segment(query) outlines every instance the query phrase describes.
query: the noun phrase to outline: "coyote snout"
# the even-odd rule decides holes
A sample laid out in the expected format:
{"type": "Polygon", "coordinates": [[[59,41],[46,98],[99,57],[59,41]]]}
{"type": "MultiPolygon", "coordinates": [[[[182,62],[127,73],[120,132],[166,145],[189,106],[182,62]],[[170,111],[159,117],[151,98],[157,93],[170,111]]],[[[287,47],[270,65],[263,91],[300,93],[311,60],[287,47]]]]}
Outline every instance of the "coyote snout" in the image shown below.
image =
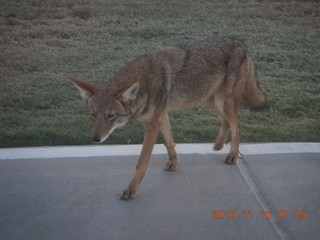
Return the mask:
{"type": "Polygon", "coordinates": [[[134,198],[137,194],[139,186],[145,174],[159,130],[162,133],[170,160],[165,164],[165,169],[170,171],[178,169],[179,159],[175,150],[175,144],[173,140],[168,116],[168,112],[198,105],[204,105],[217,112],[221,120],[220,130],[215,142],[214,150],[220,150],[225,142],[229,129],[231,133],[231,149],[225,161],[228,165],[237,163],[240,138],[240,126],[238,116],[240,103],[243,103],[250,108],[258,108],[264,105],[265,98],[257,83],[254,65],[242,41],[236,39],[215,35],[209,37],[170,47],[157,50],[139,57],[130,63],[103,87],[97,87],[89,83],[72,78],[71,79],[80,92],[81,96],[86,100],[90,113],[94,119],[92,141],[100,143],[107,139],[114,130],[127,124],[130,119],[137,119],[143,123],[145,130],[143,146],[134,177],[126,188],[120,194],[120,198],[126,200],[134,198]]]}

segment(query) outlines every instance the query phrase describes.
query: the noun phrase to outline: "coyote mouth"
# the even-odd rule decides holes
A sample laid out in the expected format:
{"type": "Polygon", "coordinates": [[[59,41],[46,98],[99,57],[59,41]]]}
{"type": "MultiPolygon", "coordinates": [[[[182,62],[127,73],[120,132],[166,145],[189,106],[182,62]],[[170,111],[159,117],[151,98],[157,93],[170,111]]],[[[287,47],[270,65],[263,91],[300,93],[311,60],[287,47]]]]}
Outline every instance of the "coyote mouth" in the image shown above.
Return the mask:
{"type": "Polygon", "coordinates": [[[115,128],[114,126],[108,133],[106,136],[101,137],[97,135],[94,135],[92,138],[93,142],[98,143],[102,143],[107,140],[110,135],[111,135],[115,128]]]}

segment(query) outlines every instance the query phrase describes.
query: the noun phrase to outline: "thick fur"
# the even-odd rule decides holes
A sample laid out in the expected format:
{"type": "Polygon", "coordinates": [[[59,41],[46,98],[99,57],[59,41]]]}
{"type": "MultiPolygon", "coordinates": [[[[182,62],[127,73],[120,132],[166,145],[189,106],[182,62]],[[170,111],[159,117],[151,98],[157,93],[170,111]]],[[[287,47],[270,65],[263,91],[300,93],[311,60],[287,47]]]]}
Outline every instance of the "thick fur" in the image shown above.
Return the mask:
{"type": "Polygon", "coordinates": [[[114,129],[125,125],[129,120],[134,118],[140,120],[144,125],[146,131],[141,155],[137,165],[135,175],[127,188],[120,193],[120,198],[126,200],[134,198],[146,171],[159,130],[162,132],[170,160],[165,165],[165,170],[176,170],[179,162],[172,135],[167,112],[200,105],[204,105],[217,112],[221,120],[221,126],[214,146],[214,150],[220,150],[226,140],[227,133],[230,129],[232,135],[231,150],[225,161],[228,165],[237,163],[240,138],[240,130],[238,117],[239,107],[241,102],[253,109],[262,107],[265,102],[265,98],[256,81],[256,73],[254,65],[243,42],[239,40],[218,35],[207,37],[171,47],[164,48],[142,55],[131,62],[111,80],[101,87],[97,87],[89,83],[72,78],[73,82],[80,91],[81,95],[87,102],[90,112],[94,118],[93,131],[93,141],[102,142],[109,136],[114,129]]]}

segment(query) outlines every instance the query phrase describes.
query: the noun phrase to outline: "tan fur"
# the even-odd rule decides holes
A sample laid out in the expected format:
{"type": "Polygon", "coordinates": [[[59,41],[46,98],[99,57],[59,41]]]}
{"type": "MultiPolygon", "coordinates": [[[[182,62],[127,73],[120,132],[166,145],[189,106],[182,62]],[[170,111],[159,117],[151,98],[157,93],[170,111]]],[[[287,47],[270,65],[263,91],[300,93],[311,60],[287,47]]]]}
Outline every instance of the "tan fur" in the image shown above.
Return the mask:
{"type": "Polygon", "coordinates": [[[258,108],[264,106],[265,98],[257,84],[254,65],[247,52],[245,45],[240,40],[216,35],[171,47],[157,50],[141,56],[131,62],[111,80],[107,82],[105,86],[97,87],[89,83],[72,78],[73,82],[80,91],[81,95],[87,102],[90,111],[94,118],[93,131],[93,141],[100,142],[105,140],[115,128],[122,127],[131,119],[139,119],[145,127],[145,133],[143,146],[134,177],[127,188],[121,192],[120,198],[126,200],[135,198],[139,186],[145,174],[159,130],[164,137],[169,159],[165,166],[165,170],[177,170],[179,163],[179,159],[175,150],[175,144],[173,140],[168,116],[168,112],[185,108],[204,105],[216,111],[221,119],[221,126],[214,146],[214,150],[220,150],[225,142],[228,131],[231,130],[231,150],[225,161],[228,165],[237,163],[240,138],[240,130],[238,117],[239,107],[242,102],[250,108],[258,108]]]}

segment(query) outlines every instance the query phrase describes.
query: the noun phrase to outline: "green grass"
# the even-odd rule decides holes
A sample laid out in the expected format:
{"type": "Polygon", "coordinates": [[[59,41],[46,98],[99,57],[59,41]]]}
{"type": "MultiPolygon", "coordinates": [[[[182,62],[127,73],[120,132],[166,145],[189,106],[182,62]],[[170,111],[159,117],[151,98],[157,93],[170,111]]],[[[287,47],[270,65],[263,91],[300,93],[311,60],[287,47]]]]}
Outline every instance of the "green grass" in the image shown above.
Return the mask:
{"type": "MultiPolygon", "coordinates": [[[[77,144],[90,144],[91,120],[77,91],[67,78],[72,76],[102,85],[129,61],[146,52],[162,46],[166,46],[215,33],[237,37],[245,41],[257,66],[261,87],[268,97],[267,111],[253,112],[245,108],[241,109],[242,142],[305,141],[320,141],[320,4],[316,1],[273,1],[245,0],[214,1],[168,0],[164,1],[136,0],[87,0],[77,1],[73,0],[41,1],[35,0],[23,1],[13,0],[9,1],[1,0],[0,13],[0,147],[77,144]]],[[[204,108],[197,108],[170,114],[175,142],[213,142],[218,131],[219,121],[215,114],[204,108]]],[[[116,130],[107,142],[112,144],[135,143],[142,143],[143,135],[143,127],[137,122],[133,122],[124,128],[116,130]]]]}

